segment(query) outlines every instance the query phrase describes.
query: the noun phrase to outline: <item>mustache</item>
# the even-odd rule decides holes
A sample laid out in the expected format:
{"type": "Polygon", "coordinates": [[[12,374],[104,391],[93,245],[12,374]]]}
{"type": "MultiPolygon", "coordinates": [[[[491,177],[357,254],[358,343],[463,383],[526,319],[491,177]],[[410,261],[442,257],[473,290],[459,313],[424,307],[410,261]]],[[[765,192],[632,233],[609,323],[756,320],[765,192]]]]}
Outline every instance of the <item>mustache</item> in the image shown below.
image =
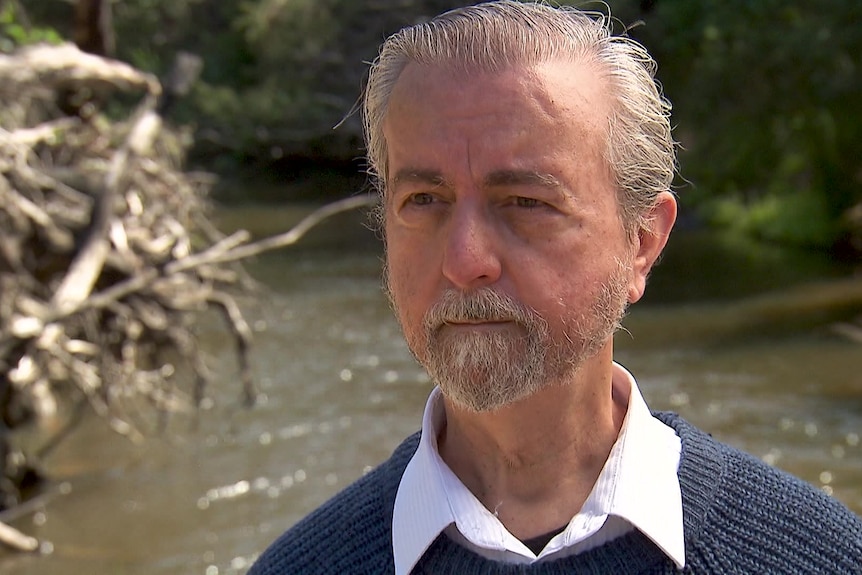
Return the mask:
{"type": "Polygon", "coordinates": [[[465,293],[454,290],[448,290],[442,294],[441,298],[428,310],[424,319],[426,329],[432,332],[438,329],[447,323],[455,323],[473,321],[485,321],[498,322],[509,321],[526,326],[546,323],[535,310],[518,302],[512,297],[489,288],[483,288],[473,292],[465,293]]]}

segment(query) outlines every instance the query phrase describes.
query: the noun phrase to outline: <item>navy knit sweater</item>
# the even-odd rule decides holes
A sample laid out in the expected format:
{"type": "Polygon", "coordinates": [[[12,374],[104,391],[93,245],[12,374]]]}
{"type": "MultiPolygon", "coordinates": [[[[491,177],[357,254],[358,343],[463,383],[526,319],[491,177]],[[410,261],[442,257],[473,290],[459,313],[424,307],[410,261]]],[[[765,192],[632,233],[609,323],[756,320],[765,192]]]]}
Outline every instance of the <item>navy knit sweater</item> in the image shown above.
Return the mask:
{"type": "MultiPolygon", "coordinates": [[[[515,565],[486,560],[440,534],[414,569],[414,574],[498,574],[502,575],[601,574],[777,574],[862,575],[862,521],[840,503],[798,479],[769,466],[755,458],[715,440],[674,414],[660,413],[655,416],[676,430],[682,442],[682,455],[678,474],[682,492],[686,566],[681,571],[648,539],[637,530],[583,554],[529,565],[515,565]]],[[[395,495],[402,474],[418,443],[418,433],[406,439],[386,462],[350,486],[285,533],[258,560],[248,575],[328,574],[375,575],[395,573],[390,538],[395,495]]]]}

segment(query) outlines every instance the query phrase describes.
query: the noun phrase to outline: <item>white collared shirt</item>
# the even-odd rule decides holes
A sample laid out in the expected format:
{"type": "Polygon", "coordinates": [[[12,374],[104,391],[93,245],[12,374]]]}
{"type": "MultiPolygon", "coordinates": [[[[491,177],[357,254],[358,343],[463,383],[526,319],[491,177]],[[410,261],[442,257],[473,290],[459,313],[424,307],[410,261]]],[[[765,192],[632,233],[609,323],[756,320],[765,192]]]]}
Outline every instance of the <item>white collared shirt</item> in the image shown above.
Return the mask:
{"type": "Polygon", "coordinates": [[[651,416],[632,374],[614,362],[613,384],[615,397],[628,398],[628,407],[619,436],[587,500],[563,531],[552,538],[538,556],[511,534],[492,512],[487,509],[463,484],[440,457],[437,446],[438,431],[446,420],[440,388],[433,390],[426,404],[419,446],[405,469],[396,496],[393,519],[393,550],[396,575],[407,575],[441,532],[467,548],[489,559],[521,564],[560,558],[589,550],[636,529],[648,537],[680,568],[685,566],[682,503],[677,472],[682,444],[673,429],[651,416]]]}

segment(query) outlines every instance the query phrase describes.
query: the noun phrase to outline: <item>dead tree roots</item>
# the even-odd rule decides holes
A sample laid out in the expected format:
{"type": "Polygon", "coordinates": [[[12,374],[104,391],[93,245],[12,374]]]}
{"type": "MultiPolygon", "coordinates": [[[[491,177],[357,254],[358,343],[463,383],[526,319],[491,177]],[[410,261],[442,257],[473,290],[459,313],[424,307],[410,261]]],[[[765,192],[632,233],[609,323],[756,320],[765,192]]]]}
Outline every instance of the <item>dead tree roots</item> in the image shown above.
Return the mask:
{"type": "MultiPolygon", "coordinates": [[[[207,308],[219,311],[235,341],[245,401],[251,404],[255,396],[247,354],[252,335],[232,295],[243,278],[239,259],[293,243],[319,220],[333,213],[369,204],[370,198],[352,198],[323,209],[286,234],[253,245],[244,231],[225,237],[206,218],[209,177],[182,171],[182,132],[165,129],[155,109],[162,88],[156,78],[121,63],[82,53],[71,45],[52,46],[40,45],[0,58],[0,448],[5,477],[14,476],[8,433],[30,419],[54,415],[64,404],[89,406],[118,432],[138,440],[151,417],[192,410],[204,398],[209,377],[194,330],[195,321],[207,308]]],[[[20,497],[10,486],[0,492],[0,508],[15,504],[20,497]]],[[[18,538],[19,548],[30,549],[32,541],[18,538]]],[[[0,522],[0,541],[10,541],[0,522]]]]}

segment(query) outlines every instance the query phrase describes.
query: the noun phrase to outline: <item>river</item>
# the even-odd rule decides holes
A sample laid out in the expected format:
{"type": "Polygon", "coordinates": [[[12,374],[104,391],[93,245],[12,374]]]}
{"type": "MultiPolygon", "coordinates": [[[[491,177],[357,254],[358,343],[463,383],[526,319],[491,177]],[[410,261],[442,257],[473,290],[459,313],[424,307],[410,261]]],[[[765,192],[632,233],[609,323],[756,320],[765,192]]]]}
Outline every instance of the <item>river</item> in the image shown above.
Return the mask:
{"type": "MultiPolygon", "coordinates": [[[[315,231],[298,246],[259,258],[247,267],[263,286],[240,302],[255,333],[252,361],[261,399],[252,410],[239,407],[240,390],[233,351],[217,318],[205,320],[200,327],[216,378],[204,412],[172,418],[166,432],[135,446],[91,418],[45,463],[54,481],[47,504],[11,523],[43,540],[52,552],[44,556],[0,554],[0,574],[220,575],[245,572],[256,555],[283,530],[382,459],[408,434],[417,429],[430,383],[411,358],[379,287],[380,245],[355,216],[347,215],[315,231]]],[[[825,490],[862,513],[862,347],[837,332],[833,318],[807,309],[804,304],[823,294],[859,292],[859,285],[846,282],[852,269],[816,254],[752,245],[713,235],[679,230],[671,240],[669,251],[649,283],[647,299],[633,308],[617,341],[617,359],[633,371],[651,408],[676,410],[720,439],[743,448],[825,490]]],[[[248,207],[221,213],[223,227],[250,227],[259,235],[282,231],[298,216],[295,208],[248,207]]],[[[840,313],[862,313],[858,298],[840,313]]]]}

